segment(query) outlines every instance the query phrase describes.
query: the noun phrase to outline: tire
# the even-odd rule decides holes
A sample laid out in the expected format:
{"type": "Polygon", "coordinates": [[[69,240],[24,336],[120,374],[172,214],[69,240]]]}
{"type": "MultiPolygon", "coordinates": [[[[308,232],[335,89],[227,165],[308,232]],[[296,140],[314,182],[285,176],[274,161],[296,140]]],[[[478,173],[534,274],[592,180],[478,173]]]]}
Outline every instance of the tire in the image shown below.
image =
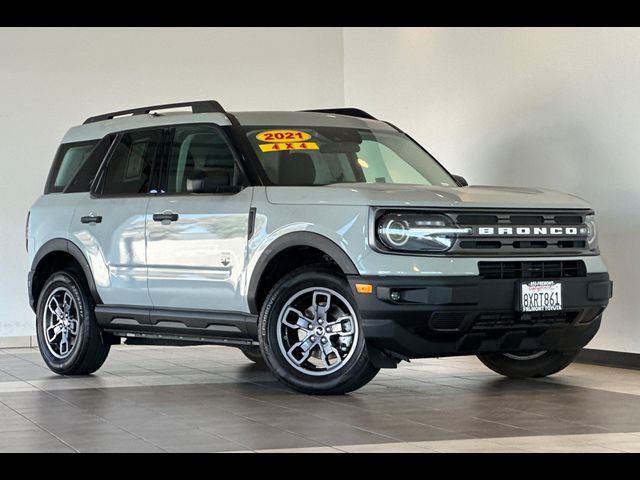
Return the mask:
{"type": "Polygon", "coordinates": [[[68,269],[53,273],[44,284],[37,305],[36,330],[39,349],[46,364],[53,372],[63,375],[88,375],[99,369],[107,358],[111,346],[103,337],[95,317],[93,300],[84,281],[84,277],[74,270],[68,269]]]}
{"type": "Polygon", "coordinates": [[[245,346],[239,348],[246,357],[253,362],[258,365],[264,366],[265,362],[261,351],[259,346],[245,346]]]}
{"type": "Polygon", "coordinates": [[[298,269],[285,276],[272,288],[262,307],[259,319],[260,346],[265,362],[277,379],[288,387],[301,393],[323,395],[340,395],[356,390],[371,381],[379,371],[369,360],[355,302],[346,279],[323,265],[315,265],[298,269]],[[309,308],[303,311],[297,309],[307,304],[309,308]]]}
{"type": "Polygon", "coordinates": [[[554,351],[542,351],[538,352],[527,352],[510,354],[500,353],[480,354],[478,357],[482,363],[495,372],[507,377],[514,378],[537,378],[552,375],[562,370],[574,361],[579,352],[577,351],[564,352],[554,351]]]}

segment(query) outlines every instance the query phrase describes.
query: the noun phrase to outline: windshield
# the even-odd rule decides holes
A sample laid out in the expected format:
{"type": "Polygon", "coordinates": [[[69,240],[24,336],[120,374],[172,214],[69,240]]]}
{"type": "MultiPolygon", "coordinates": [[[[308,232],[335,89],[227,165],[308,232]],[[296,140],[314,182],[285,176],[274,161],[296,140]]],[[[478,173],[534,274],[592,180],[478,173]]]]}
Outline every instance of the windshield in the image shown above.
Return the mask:
{"type": "Polygon", "coordinates": [[[407,136],[399,132],[336,127],[249,127],[246,131],[247,137],[256,154],[265,173],[273,185],[317,186],[338,183],[376,183],[456,186],[455,181],[431,156],[407,136]]]}

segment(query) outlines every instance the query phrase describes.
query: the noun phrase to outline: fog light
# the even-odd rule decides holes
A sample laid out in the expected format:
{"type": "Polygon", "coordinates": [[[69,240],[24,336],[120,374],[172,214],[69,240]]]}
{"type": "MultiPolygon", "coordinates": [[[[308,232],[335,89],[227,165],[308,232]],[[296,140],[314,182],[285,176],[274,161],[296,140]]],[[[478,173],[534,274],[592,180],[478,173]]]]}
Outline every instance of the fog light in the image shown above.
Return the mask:
{"type": "Polygon", "coordinates": [[[399,301],[401,297],[400,293],[397,291],[392,291],[390,294],[390,296],[391,300],[395,301],[399,301]]]}

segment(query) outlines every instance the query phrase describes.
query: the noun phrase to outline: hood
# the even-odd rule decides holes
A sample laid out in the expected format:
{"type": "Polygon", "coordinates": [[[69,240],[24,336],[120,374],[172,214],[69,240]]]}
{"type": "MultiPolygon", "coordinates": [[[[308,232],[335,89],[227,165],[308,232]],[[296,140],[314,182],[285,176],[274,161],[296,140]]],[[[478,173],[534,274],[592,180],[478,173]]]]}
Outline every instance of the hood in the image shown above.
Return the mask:
{"type": "Polygon", "coordinates": [[[394,207],[512,208],[533,208],[586,209],[590,208],[589,204],[578,197],[548,189],[516,187],[486,186],[446,187],[414,185],[400,185],[377,183],[343,183],[324,186],[308,187],[267,187],[267,198],[273,204],[344,205],[351,205],[394,207]]]}

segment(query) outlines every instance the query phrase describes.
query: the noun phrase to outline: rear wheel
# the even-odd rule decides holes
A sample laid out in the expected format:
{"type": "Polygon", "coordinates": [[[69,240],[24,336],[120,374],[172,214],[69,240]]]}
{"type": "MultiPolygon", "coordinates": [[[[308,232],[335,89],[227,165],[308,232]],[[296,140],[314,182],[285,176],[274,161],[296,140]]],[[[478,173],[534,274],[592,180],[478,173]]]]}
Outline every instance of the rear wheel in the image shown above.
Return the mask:
{"type": "Polygon", "coordinates": [[[548,376],[557,373],[565,368],[574,361],[578,353],[577,351],[564,352],[550,351],[532,351],[530,352],[504,353],[491,353],[478,355],[479,360],[492,370],[502,375],[513,378],[532,378],[548,376]]]}
{"type": "Polygon", "coordinates": [[[369,360],[353,296],[344,277],[322,266],[309,266],[291,272],[273,287],[263,306],[259,320],[260,344],[265,362],[280,381],[292,389],[309,394],[343,394],[357,389],[368,383],[379,371],[369,360]]]}
{"type": "Polygon", "coordinates": [[[53,372],[64,375],[84,375],[92,373],[99,369],[107,358],[111,344],[104,339],[95,318],[93,301],[81,275],[72,269],[57,271],[47,279],[39,297],[36,318],[36,331],[40,352],[46,364],[53,372]]]}

